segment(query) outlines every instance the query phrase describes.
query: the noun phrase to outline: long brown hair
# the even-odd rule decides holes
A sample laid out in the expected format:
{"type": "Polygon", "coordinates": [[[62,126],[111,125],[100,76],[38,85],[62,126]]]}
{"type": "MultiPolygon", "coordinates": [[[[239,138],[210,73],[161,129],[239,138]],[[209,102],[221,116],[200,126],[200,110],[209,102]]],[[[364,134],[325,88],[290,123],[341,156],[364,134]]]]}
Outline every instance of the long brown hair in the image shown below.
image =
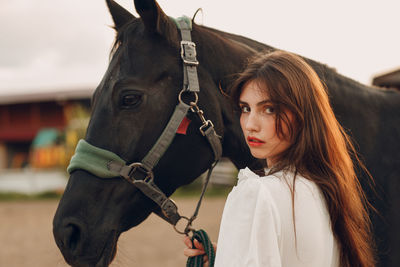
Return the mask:
{"type": "Polygon", "coordinates": [[[291,138],[291,146],[279,155],[277,163],[272,168],[272,172],[280,171],[288,167],[295,167],[295,172],[316,183],[322,192],[326,201],[331,220],[332,230],[340,246],[340,267],[370,267],[375,266],[375,261],[370,221],[368,211],[368,203],[356,175],[353,164],[354,159],[361,168],[368,172],[357,156],[355,149],[349,137],[336,119],[329,102],[328,96],[324,86],[315,72],[301,57],[280,50],[266,54],[259,54],[252,60],[236,80],[230,90],[232,98],[237,105],[243,87],[250,81],[257,81],[274,105],[276,117],[276,131],[279,137],[291,138]],[[291,112],[294,119],[291,123],[288,119],[287,112],[291,112]],[[283,130],[283,123],[289,131],[285,137],[283,130]]]}

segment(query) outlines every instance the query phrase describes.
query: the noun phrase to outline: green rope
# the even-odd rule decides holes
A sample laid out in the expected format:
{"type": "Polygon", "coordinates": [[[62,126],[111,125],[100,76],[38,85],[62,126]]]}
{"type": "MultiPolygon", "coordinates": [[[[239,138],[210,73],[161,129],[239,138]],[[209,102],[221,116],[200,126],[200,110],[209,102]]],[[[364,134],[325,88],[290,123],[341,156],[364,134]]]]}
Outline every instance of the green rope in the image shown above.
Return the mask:
{"type": "MultiPolygon", "coordinates": [[[[195,238],[197,240],[201,243],[202,243],[206,254],[208,256],[209,266],[209,267],[213,267],[214,266],[215,256],[215,251],[213,245],[210,240],[207,234],[204,230],[200,229],[200,230],[194,232],[192,239],[192,245],[195,238]]],[[[189,257],[187,263],[186,267],[202,267],[203,265],[203,255],[193,257],[189,257]]]]}

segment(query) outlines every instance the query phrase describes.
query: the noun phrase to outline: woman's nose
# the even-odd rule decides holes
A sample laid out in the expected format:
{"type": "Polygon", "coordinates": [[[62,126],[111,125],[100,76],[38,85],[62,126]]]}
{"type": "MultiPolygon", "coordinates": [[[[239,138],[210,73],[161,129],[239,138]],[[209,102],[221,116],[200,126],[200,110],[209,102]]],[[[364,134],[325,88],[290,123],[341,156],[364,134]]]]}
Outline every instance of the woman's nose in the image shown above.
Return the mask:
{"type": "Polygon", "coordinates": [[[248,116],[245,124],[245,128],[246,130],[251,132],[255,132],[259,131],[259,124],[256,113],[250,112],[248,116]]]}

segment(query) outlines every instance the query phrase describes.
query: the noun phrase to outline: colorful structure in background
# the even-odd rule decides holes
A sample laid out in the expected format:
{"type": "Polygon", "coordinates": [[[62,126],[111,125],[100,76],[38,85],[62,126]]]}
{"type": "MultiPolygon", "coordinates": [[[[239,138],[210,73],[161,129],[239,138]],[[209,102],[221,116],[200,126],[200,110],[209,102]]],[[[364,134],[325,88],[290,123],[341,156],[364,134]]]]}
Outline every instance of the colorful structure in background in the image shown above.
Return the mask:
{"type": "Polygon", "coordinates": [[[64,91],[59,91],[48,93],[40,93],[29,95],[11,95],[1,96],[0,101],[0,169],[17,169],[27,167],[37,169],[62,168],[65,169],[74,150],[77,141],[84,136],[89,118],[90,108],[90,98],[93,90],[83,89],[82,90],[64,91]]]}
{"type": "Polygon", "coordinates": [[[66,123],[65,127],[61,130],[54,128],[44,128],[39,131],[34,139],[33,139],[30,150],[30,158],[29,162],[31,167],[36,168],[61,168],[65,169],[69,163],[69,161],[73,154],[78,140],[84,137],[89,118],[89,112],[88,108],[79,103],[74,102],[64,106],[64,116],[66,123]]]}
{"type": "Polygon", "coordinates": [[[61,142],[61,131],[55,128],[46,128],[41,130],[40,130],[34,139],[31,146],[30,157],[29,163],[31,167],[36,168],[43,168],[56,167],[63,166],[66,159],[65,151],[64,147],[61,142]]]}
{"type": "Polygon", "coordinates": [[[399,69],[379,75],[374,77],[372,81],[372,84],[377,86],[389,88],[393,88],[399,90],[400,90],[400,69],[399,69]]]}

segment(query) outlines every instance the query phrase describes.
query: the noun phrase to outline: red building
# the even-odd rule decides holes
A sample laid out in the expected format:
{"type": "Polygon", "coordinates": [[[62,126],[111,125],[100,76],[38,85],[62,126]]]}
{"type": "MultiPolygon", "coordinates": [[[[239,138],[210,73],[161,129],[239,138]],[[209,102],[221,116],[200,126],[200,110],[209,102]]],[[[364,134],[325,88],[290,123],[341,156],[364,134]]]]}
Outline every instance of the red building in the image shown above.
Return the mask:
{"type": "Polygon", "coordinates": [[[31,94],[9,94],[0,96],[0,168],[20,168],[27,164],[29,160],[29,153],[33,139],[43,129],[49,128],[63,131],[68,123],[68,108],[77,103],[89,109],[90,103],[90,98],[93,92],[93,89],[84,89],[80,90],[59,91],[49,92],[43,92],[31,94]]]}
{"type": "Polygon", "coordinates": [[[398,90],[400,90],[400,69],[380,75],[373,78],[372,84],[377,86],[389,88],[394,88],[398,90]]]}

